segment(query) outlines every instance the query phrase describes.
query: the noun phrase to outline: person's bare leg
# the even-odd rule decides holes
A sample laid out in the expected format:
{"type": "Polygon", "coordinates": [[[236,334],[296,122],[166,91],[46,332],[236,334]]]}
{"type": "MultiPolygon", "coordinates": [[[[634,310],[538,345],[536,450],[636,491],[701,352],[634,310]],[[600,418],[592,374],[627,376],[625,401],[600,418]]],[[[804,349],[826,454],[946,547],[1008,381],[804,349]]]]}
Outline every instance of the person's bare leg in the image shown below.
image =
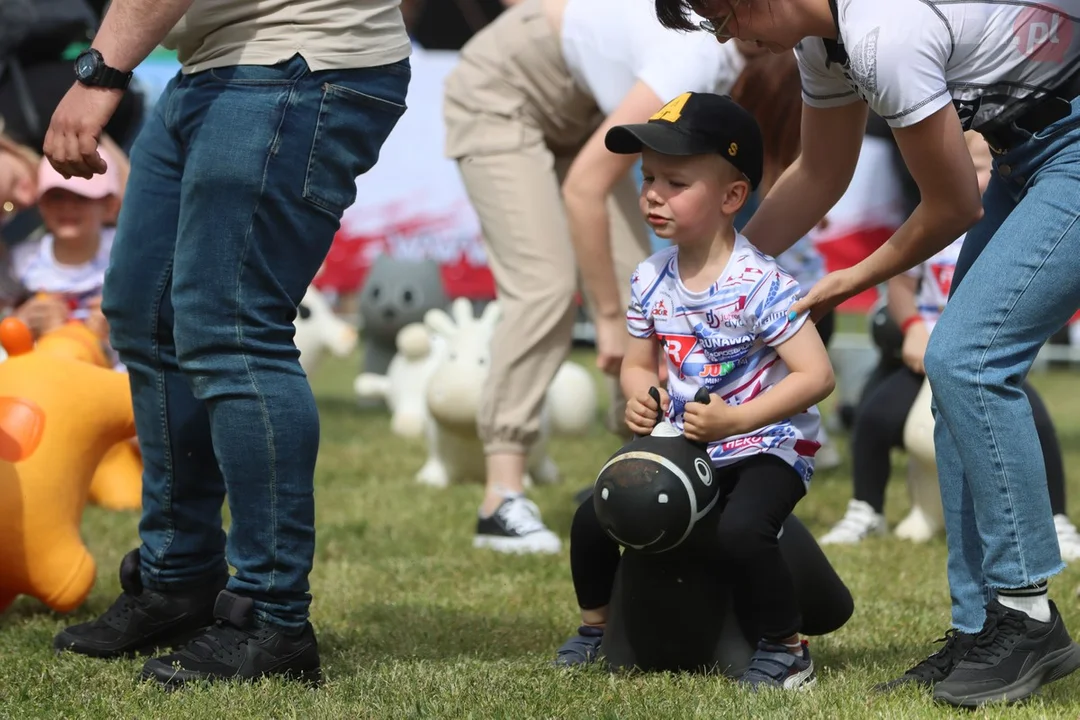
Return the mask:
{"type": "Polygon", "coordinates": [[[508,496],[520,495],[524,493],[524,481],[526,458],[524,454],[500,453],[486,455],[486,479],[485,494],[480,510],[481,516],[490,516],[508,496]]]}

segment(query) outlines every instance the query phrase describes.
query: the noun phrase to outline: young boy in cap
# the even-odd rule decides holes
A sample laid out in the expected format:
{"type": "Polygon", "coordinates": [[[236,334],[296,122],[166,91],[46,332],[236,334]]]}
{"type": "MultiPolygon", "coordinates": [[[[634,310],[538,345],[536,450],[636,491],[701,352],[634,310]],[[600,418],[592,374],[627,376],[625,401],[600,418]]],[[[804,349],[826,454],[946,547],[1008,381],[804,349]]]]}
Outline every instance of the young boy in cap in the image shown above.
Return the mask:
{"type": "MultiPolygon", "coordinates": [[[[631,278],[632,299],[626,317],[631,336],[619,378],[628,401],[625,420],[634,434],[650,434],[660,411],[691,440],[708,443],[723,502],[719,520],[704,527],[708,547],[738,574],[732,584],[748,595],[740,606],[751,609],[759,643],[741,681],[750,686],[807,687],[815,682],[815,670],[806,644],[800,641],[801,616],[790,573],[781,556],[777,539],[782,523],[809,489],[820,419],[815,404],[830,394],[835,383],[827,352],[813,324],[788,312],[797,299],[798,283],[736,231],[732,222],[763,173],[762,135],[754,117],[727,96],[688,92],[672,100],[646,123],[613,127],[606,135],[606,148],[618,154],[642,153],[644,182],[640,198],[641,211],[657,235],[673,243],[639,265],[631,278]],[[666,350],[669,388],[660,391],[661,409],[647,392],[659,384],[657,343],[666,350]],[[708,405],[691,401],[702,385],[714,396],[708,405]]],[[[573,665],[594,660],[601,644],[620,547],[601,530],[590,499],[577,510],[571,530],[571,567],[583,625],[559,650],[558,664],[573,665]]]]}

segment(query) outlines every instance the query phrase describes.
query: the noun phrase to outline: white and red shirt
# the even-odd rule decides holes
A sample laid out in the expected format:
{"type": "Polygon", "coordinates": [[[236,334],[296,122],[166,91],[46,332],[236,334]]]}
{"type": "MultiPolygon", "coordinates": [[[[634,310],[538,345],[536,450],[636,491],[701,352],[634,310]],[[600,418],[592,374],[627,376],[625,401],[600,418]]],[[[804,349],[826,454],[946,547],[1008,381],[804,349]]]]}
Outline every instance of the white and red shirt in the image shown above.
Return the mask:
{"type": "MultiPolygon", "coordinates": [[[[806,321],[805,314],[790,322],[787,312],[796,301],[799,287],[793,278],[739,234],[725,270],[714,284],[702,292],[690,292],[679,279],[677,247],[665,248],[640,264],[631,277],[632,300],[627,312],[629,334],[642,339],[656,337],[665,347],[669,374],[668,391],[671,401],[667,418],[682,431],[684,408],[702,385],[713,395],[710,401],[741,405],[763,394],[788,375],[789,369],[774,349],[794,335],[806,321]]],[[[773,454],[790,463],[808,485],[813,472],[813,458],[817,450],[820,416],[815,406],[761,429],[712,443],[708,449],[714,465],[719,468],[761,453],[773,454]]]]}
{"type": "Polygon", "coordinates": [[[931,333],[947,303],[955,269],[966,234],[957,239],[923,263],[906,272],[905,275],[916,278],[919,282],[916,298],[916,307],[925,324],[927,331],[931,333]]]}
{"type": "Polygon", "coordinates": [[[951,103],[956,109],[964,129],[985,130],[1001,127],[1017,118],[1035,102],[1051,92],[1080,67],[1080,0],[1056,0],[1052,3],[1025,0],[837,0],[839,35],[847,55],[845,63],[830,62],[821,38],[806,37],[794,50],[800,65],[804,101],[812,107],[829,108],[863,100],[894,129],[914,125],[951,103]]]}

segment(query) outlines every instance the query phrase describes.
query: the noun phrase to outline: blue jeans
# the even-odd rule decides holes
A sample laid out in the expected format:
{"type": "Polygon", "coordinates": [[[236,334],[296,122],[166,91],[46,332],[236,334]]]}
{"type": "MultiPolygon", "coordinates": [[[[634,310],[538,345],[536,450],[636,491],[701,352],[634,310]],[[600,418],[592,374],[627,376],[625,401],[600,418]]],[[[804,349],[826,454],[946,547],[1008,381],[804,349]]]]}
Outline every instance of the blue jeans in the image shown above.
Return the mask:
{"type": "Polygon", "coordinates": [[[1046,483],[1046,474],[1033,416],[1021,385],[1042,345],[1069,320],[1080,303],[1080,101],[1073,100],[1072,113],[994,160],[993,175],[984,197],[985,217],[968,233],[953,278],[951,296],[929,342],[925,362],[935,401],[935,443],[949,554],[948,565],[953,625],[961,631],[976,632],[985,624],[985,604],[996,590],[1028,587],[1063,570],[1046,483]]]}
{"type": "Polygon", "coordinates": [[[407,60],[385,67],[312,73],[300,55],[275,66],[237,66],[172,78],[133,145],[131,172],[104,287],[103,310],[111,326],[111,342],[129,371],[138,435],[144,461],[140,559],[143,583],[161,590],[182,588],[235,567],[227,589],[252,598],[259,622],[294,628],[306,624],[310,600],[308,580],[315,544],[313,478],[319,441],[319,416],[293,340],[296,308],[329,249],[344,210],[356,199],[356,179],[376,164],[380,148],[404,111],[411,70],[407,60]],[[232,520],[227,540],[222,528],[222,504],[227,495],[232,520]]]}

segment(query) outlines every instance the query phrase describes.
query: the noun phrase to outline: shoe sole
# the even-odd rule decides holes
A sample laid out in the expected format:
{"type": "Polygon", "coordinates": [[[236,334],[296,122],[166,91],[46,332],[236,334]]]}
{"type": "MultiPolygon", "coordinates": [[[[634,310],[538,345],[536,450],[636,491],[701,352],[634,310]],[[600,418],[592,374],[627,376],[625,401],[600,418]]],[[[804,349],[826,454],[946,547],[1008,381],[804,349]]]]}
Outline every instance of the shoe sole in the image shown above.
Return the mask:
{"type": "Polygon", "coordinates": [[[489,536],[474,536],[473,547],[477,549],[488,549],[509,554],[557,554],[561,549],[561,544],[557,547],[544,543],[532,543],[526,540],[517,538],[489,536]]]}
{"type": "Polygon", "coordinates": [[[1080,668],[1080,645],[1074,642],[1068,646],[1049,653],[1038,661],[1028,672],[1009,685],[989,692],[958,696],[941,689],[940,684],[935,690],[933,696],[935,700],[939,700],[958,707],[973,707],[994,702],[1012,703],[1027,698],[1043,686],[1065,677],[1080,668]]]}
{"type": "Polygon", "coordinates": [[[290,671],[278,673],[276,672],[252,678],[242,678],[217,676],[183,670],[168,668],[162,664],[162,671],[156,671],[151,667],[144,667],[140,676],[141,681],[152,681],[166,691],[176,691],[191,683],[206,682],[210,683],[221,682],[251,682],[266,677],[277,677],[301,683],[314,689],[323,686],[321,666],[296,672],[290,671]]]}
{"type": "Polygon", "coordinates": [[[72,640],[71,644],[64,644],[60,642],[63,632],[54,639],[53,648],[56,655],[61,655],[68,652],[96,659],[108,660],[119,659],[129,659],[144,655],[150,655],[161,649],[174,649],[186,644],[203,633],[206,626],[199,628],[166,635],[139,645],[117,649],[103,649],[78,645],[78,639],[72,640]]]}

